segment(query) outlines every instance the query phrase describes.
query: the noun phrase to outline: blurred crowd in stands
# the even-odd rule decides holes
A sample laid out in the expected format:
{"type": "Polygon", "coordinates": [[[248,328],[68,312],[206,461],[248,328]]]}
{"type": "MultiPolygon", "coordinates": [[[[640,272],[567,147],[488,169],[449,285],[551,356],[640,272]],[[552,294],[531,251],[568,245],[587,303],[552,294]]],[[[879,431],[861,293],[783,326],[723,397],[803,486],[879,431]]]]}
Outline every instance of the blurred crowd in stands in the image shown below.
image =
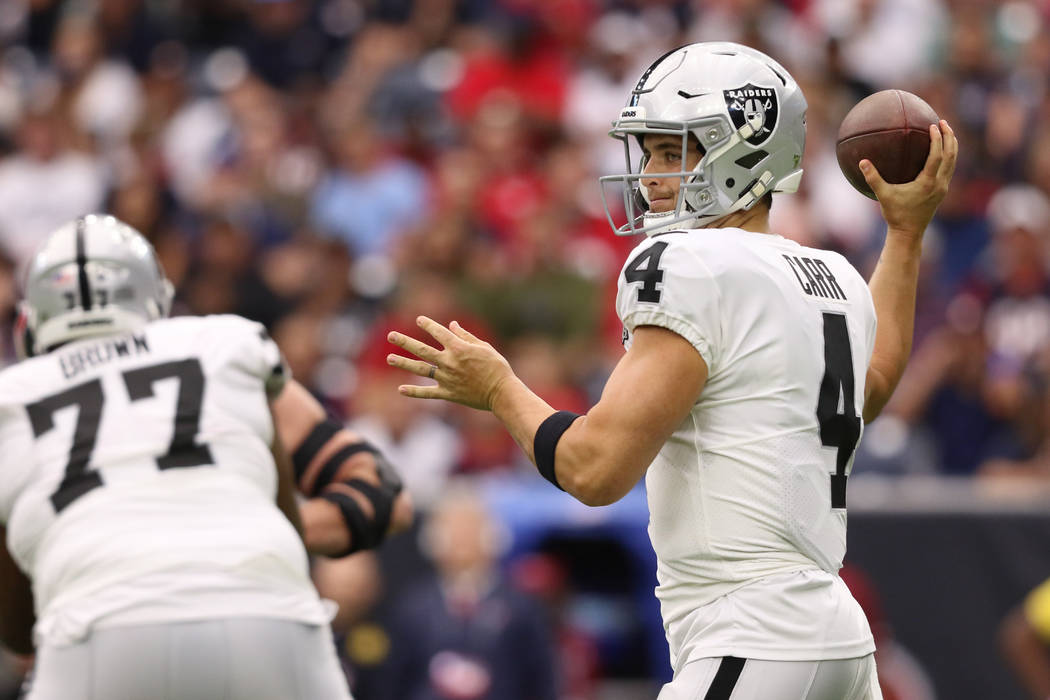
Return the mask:
{"type": "Polygon", "coordinates": [[[0,250],[5,256],[0,312],[9,320],[20,268],[43,235],[78,213],[107,209],[152,239],[178,288],[178,313],[238,313],[265,323],[283,348],[294,371],[330,408],[397,455],[423,507],[449,473],[505,469],[520,461],[510,440],[486,417],[397,398],[385,362],[387,330],[412,328],[416,313],[460,322],[499,344],[528,383],[558,407],[582,411],[593,401],[619,351],[620,330],[611,305],[619,270],[634,241],[611,235],[595,178],[624,170],[623,150],[605,133],[641,70],[670,47],[697,40],[733,39],[762,49],[786,63],[810,101],[802,193],[774,198],[773,228],[785,237],[841,251],[862,270],[870,269],[882,235],[876,205],[849,189],[833,157],[837,124],[852,105],[872,91],[894,86],[917,92],[956,127],[963,145],[959,173],[927,243],[914,363],[888,419],[874,425],[857,469],[999,474],[1050,470],[1046,434],[1050,335],[1047,261],[1050,230],[1050,11],[1046,3],[967,0],[558,0],[15,0],[0,9],[0,250]]]}
{"type": "MultiPolygon", "coordinates": [[[[297,377],[399,465],[422,512],[438,502],[452,476],[521,469],[523,458],[496,421],[486,414],[400,398],[386,360],[388,330],[414,331],[416,314],[457,321],[503,349],[524,381],[557,408],[582,412],[595,400],[620,352],[621,329],[613,308],[617,276],[634,240],[613,236],[599,197],[597,176],[625,170],[622,146],[605,134],[641,72],[667,49],[698,40],[734,40],[762,49],[784,63],[799,81],[810,105],[801,193],[774,197],[773,229],[802,243],[841,251],[864,273],[872,269],[884,233],[876,204],[852,190],[839,171],[833,150],[838,123],[857,100],[889,86],[916,92],[952,124],[962,143],[958,172],[925,245],[914,359],[887,415],[868,427],[856,471],[963,474],[991,478],[1050,474],[1050,5],[1039,1],[947,0],[6,0],[0,3],[0,317],[5,361],[13,361],[10,339],[20,271],[37,242],[61,223],[86,212],[108,210],[150,238],[178,291],[176,313],[239,313],[267,325],[297,377]]],[[[556,591],[559,574],[538,562],[529,576],[556,591]]],[[[448,673],[472,676],[470,663],[451,657],[448,673]]]]}

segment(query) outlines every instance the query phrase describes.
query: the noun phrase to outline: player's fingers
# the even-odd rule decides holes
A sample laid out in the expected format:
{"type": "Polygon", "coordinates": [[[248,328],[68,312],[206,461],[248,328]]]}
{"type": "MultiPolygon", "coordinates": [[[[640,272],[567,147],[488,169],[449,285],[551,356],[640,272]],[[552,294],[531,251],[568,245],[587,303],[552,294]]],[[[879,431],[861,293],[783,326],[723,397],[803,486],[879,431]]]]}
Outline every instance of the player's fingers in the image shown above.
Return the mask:
{"type": "Polygon", "coordinates": [[[943,141],[941,131],[939,124],[934,124],[929,127],[930,139],[930,150],[925,164],[921,174],[931,178],[935,178],[942,163],[943,157],[943,141]]]}
{"type": "Polygon", "coordinates": [[[452,321],[449,325],[448,328],[451,332],[459,338],[463,340],[470,341],[470,336],[456,321],[452,321]]]}
{"type": "Polygon", "coordinates": [[[406,385],[402,385],[397,388],[400,395],[412,398],[427,399],[447,399],[450,397],[445,390],[439,386],[406,385]]]}
{"type": "Polygon", "coordinates": [[[451,342],[458,338],[451,331],[441,324],[425,316],[419,316],[417,319],[417,324],[439,342],[442,346],[447,348],[451,342]]]}
{"type": "Polygon", "coordinates": [[[871,161],[867,159],[862,159],[859,163],[859,167],[863,176],[870,187],[878,198],[880,191],[883,191],[887,184],[883,179],[877,169],[871,161]]]}
{"type": "Polygon", "coordinates": [[[940,128],[943,138],[943,150],[944,156],[940,167],[938,171],[938,178],[950,179],[954,171],[958,154],[958,140],[949,124],[945,120],[941,120],[940,128]]]}
{"type": "Polygon", "coordinates": [[[440,355],[440,351],[416,339],[395,331],[388,334],[388,341],[414,355],[432,364],[436,364],[440,355]]]}
{"type": "Polygon", "coordinates": [[[388,364],[394,367],[405,370],[413,374],[423,377],[433,378],[432,371],[436,371],[435,365],[425,362],[419,360],[415,360],[394,354],[389,354],[387,357],[388,364]]]}
{"type": "Polygon", "coordinates": [[[477,343],[483,342],[469,331],[463,327],[456,321],[452,321],[449,327],[451,331],[463,339],[469,341],[477,343]]]}

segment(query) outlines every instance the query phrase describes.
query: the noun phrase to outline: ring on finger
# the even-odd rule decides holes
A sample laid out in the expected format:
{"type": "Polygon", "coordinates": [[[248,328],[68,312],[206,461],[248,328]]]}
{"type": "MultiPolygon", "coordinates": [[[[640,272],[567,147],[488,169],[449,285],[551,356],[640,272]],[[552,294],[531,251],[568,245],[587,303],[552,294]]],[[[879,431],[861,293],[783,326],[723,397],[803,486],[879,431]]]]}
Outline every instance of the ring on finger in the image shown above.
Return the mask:
{"type": "Polygon", "coordinates": [[[428,374],[428,378],[433,379],[435,378],[435,374],[437,369],[437,365],[430,365],[429,367],[428,374]]]}

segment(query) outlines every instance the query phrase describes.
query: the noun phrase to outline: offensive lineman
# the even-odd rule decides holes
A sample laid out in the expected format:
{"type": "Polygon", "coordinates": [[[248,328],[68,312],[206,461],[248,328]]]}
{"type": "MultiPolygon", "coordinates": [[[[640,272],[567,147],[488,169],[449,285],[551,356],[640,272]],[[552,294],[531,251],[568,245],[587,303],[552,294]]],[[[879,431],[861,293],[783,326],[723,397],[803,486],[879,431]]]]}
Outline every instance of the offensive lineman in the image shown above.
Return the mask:
{"type": "Polygon", "coordinates": [[[659,693],[663,700],[873,700],[881,698],[872,655],[875,646],[861,610],[837,575],[846,549],[846,482],[864,422],[876,418],[901,376],[910,351],[922,234],[949,187],[958,145],[946,121],[930,127],[931,151],[922,173],[911,183],[889,186],[866,160],[860,166],[879,200],[889,230],[880,260],[868,286],[842,256],[801,246],[769,232],[771,192],[795,192],[801,175],[806,102],[786,69],[756,50],[725,42],[683,46],[657,59],[641,77],[610,134],[624,142],[629,169],[634,138],[643,151],[636,172],[601,178],[622,183],[630,220],[619,232],[648,234],[632,253],[619,280],[617,310],[625,329],[626,353],[611,374],[600,400],[585,416],[555,410],[525,387],[498,352],[454,322],[447,328],[423,316],[418,323],[443,346],[441,350],[394,332],[389,339],[424,361],[389,355],[390,364],[437,381],[437,386],[402,386],[404,396],[446,399],[495,413],[546,479],[590,506],[615,502],[645,475],[650,514],[649,534],[658,558],[658,589],[675,678],[659,693]]]}
{"type": "Polygon", "coordinates": [[[32,605],[35,598],[37,665],[29,700],[345,699],[350,697],[332,646],[327,614],[308,577],[306,550],[335,557],[377,545],[390,530],[406,527],[412,512],[395,473],[374,448],[329,419],[302,386],[289,379],[277,347],[258,324],[236,316],[166,318],[173,292],[144,237],[111,216],[86,216],[50,235],[29,266],[24,307],[26,360],[0,373],[0,443],[6,456],[0,472],[0,522],[6,526],[8,548],[0,547],[0,577],[4,578],[0,632],[14,651],[31,652],[32,605]],[[33,579],[32,595],[21,586],[11,558],[33,579]],[[292,492],[296,486],[309,498],[298,508],[292,492]],[[283,452],[284,441],[294,448],[292,460],[283,452]]]}

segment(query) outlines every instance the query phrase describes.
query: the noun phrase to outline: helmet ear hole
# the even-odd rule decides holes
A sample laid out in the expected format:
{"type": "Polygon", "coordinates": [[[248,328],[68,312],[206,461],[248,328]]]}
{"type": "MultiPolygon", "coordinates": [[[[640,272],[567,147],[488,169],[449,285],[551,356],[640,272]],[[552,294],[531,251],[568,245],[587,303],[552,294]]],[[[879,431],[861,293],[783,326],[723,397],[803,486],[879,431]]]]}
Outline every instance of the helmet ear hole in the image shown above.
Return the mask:
{"type": "Polygon", "coordinates": [[[733,188],[735,185],[735,179],[733,178],[728,178],[726,181],[726,187],[729,188],[733,188]]]}

